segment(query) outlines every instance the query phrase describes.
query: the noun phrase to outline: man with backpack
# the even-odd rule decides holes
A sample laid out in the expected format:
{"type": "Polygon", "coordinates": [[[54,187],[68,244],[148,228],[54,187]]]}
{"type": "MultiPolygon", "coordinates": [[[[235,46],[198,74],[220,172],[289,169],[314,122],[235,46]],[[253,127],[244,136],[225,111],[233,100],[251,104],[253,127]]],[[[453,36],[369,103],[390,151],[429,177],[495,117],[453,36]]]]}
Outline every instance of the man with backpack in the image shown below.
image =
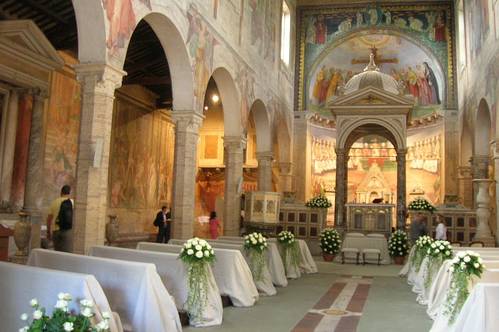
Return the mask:
{"type": "Polygon", "coordinates": [[[47,236],[48,240],[53,240],[55,250],[57,251],[72,252],[73,246],[72,232],[73,216],[73,201],[69,196],[71,192],[71,187],[68,185],[64,185],[61,190],[61,196],[53,201],[50,206],[49,213],[47,217],[47,236]],[[52,225],[52,220],[55,223],[52,225]]]}

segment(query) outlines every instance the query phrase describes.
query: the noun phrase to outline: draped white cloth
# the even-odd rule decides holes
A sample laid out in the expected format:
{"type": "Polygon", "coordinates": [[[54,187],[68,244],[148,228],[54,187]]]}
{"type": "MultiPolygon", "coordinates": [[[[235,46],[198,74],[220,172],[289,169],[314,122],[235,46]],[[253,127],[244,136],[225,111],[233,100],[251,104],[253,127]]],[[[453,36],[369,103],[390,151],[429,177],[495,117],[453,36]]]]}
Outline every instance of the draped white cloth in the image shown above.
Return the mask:
{"type": "Polygon", "coordinates": [[[425,290],[425,280],[429,267],[430,260],[428,256],[423,259],[421,266],[419,270],[414,276],[414,281],[413,285],[412,290],[414,293],[418,294],[417,301],[418,303],[422,304],[426,304],[426,300],[423,294],[425,290]]]}
{"type": "MultiPolygon", "coordinates": [[[[242,255],[239,250],[233,250],[221,249],[214,247],[216,258],[212,265],[212,269],[220,294],[225,296],[229,296],[234,306],[239,307],[246,307],[253,306],[259,297],[258,291],[253,280],[251,272],[242,255]]],[[[158,252],[179,254],[183,246],[174,244],[165,244],[145,242],[140,242],[137,246],[137,250],[142,250],[158,252]]],[[[270,274],[267,279],[270,281],[270,274]]]]}
{"type": "MultiPolygon", "coordinates": [[[[301,239],[297,239],[300,249],[300,265],[299,265],[301,272],[308,274],[313,273],[317,273],[318,269],[316,264],[312,256],[306,241],[301,239]]],[[[244,241],[242,237],[226,236],[222,236],[218,238],[222,240],[244,241]]],[[[268,242],[278,243],[276,238],[269,238],[268,242]]]]}
{"type": "Polygon", "coordinates": [[[453,324],[449,326],[449,318],[445,313],[445,305],[440,309],[430,331],[433,332],[454,332],[461,331],[486,332],[499,331],[499,317],[497,310],[499,303],[499,270],[486,270],[476,285],[470,285],[471,290],[470,295],[466,301],[453,324]]]}
{"type": "MultiPolygon", "coordinates": [[[[275,286],[280,287],[286,287],[288,283],[286,276],[284,265],[283,263],[276,244],[274,243],[268,242],[267,259],[267,265],[271,276],[272,282],[275,286]]],[[[236,246],[238,249],[242,250],[243,246],[243,241],[241,237],[236,239],[227,239],[209,240],[211,245],[220,244],[224,244],[236,246]]],[[[237,249],[235,248],[224,247],[230,249],[237,249]]]]}
{"type": "MultiPolygon", "coordinates": [[[[0,304],[0,320],[3,331],[17,331],[26,324],[18,318],[23,312],[31,316],[32,310],[29,304],[31,299],[36,298],[42,307],[46,308],[47,312],[51,313],[56,302],[58,293],[62,292],[71,294],[73,300],[70,305],[70,309],[79,312],[79,300],[88,299],[94,301],[95,323],[101,321],[103,312],[112,312],[105,294],[98,281],[92,275],[53,270],[4,262],[0,262],[0,293],[2,297],[0,304]]],[[[121,324],[117,315],[112,315],[109,323],[111,332],[123,332],[121,324]]]]}
{"type": "MultiPolygon", "coordinates": [[[[119,314],[125,331],[178,331],[182,330],[177,310],[170,296],[163,285],[154,265],[145,263],[127,262],[112,259],[108,259],[40,249],[33,249],[28,260],[28,265],[63,271],[92,274],[100,284],[112,309],[119,314]]],[[[60,281],[59,287],[65,286],[65,281],[60,281]]],[[[46,284],[49,279],[43,279],[46,284]]]]}
{"type": "MultiPolygon", "coordinates": [[[[276,295],[277,291],[272,283],[272,278],[268,267],[268,263],[263,266],[262,276],[260,280],[256,280],[251,276],[255,285],[258,290],[262,295],[269,296],[276,295]]],[[[240,252],[243,256],[246,261],[249,265],[249,258],[241,245],[237,243],[227,243],[219,242],[215,240],[209,240],[208,242],[213,248],[218,249],[223,249],[236,250],[240,252]]],[[[178,240],[172,239],[169,243],[177,245],[182,245],[184,242],[184,240],[178,240]]]]}
{"type": "Polygon", "coordinates": [[[409,252],[409,254],[405,264],[402,268],[398,275],[401,277],[408,276],[409,273],[412,267],[410,262],[411,262],[413,255],[414,257],[416,246],[413,246],[409,252]]]}
{"type": "MultiPolygon", "coordinates": [[[[162,253],[104,246],[97,246],[90,249],[89,255],[108,258],[114,260],[120,260],[120,263],[127,264],[122,261],[130,261],[144,263],[149,263],[158,271],[157,275],[163,289],[166,288],[173,298],[175,304],[170,310],[184,309],[188,296],[188,283],[187,270],[185,266],[178,258],[178,254],[162,253]]],[[[210,265],[208,268],[208,297],[206,307],[202,314],[201,318],[190,317],[190,325],[197,327],[201,327],[221,325],[223,316],[223,308],[219,291],[213,276],[210,265]]],[[[169,295],[167,299],[172,299],[169,295]]],[[[123,278],[119,276],[120,281],[123,278]]],[[[163,330],[154,330],[158,332],[163,330]]],[[[145,331],[153,331],[151,330],[142,330],[145,331]]]]}

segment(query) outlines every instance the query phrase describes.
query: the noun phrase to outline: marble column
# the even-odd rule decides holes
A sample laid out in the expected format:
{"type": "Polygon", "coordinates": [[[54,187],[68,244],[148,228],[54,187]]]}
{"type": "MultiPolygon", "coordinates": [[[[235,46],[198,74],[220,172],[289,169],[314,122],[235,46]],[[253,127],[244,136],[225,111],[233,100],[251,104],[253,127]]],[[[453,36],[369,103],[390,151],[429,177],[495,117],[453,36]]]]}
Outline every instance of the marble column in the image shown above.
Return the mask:
{"type": "Polygon", "coordinates": [[[224,234],[230,236],[239,236],[240,220],[240,199],[241,197],[240,186],[243,180],[242,176],[243,164],[243,154],[246,144],[246,139],[241,136],[224,136],[225,160],[225,182],[224,205],[224,216],[223,220],[224,226],[224,234]]]}
{"type": "Polygon", "coordinates": [[[473,190],[472,175],[472,171],[471,166],[461,166],[458,168],[459,174],[458,180],[459,184],[459,196],[462,201],[462,205],[469,209],[473,208],[473,190]]]}
{"type": "Polygon", "coordinates": [[[496,246],[498,246],[499,248],[499,154],[497,150],[496,150],[494,154],[495,172],[494,176],[495,178],[495,194],[496,204],[495,229],[495,234],[496,246]]]}
{"type": "Polygon", "coordinates": [[[0,202],[10,204],[13,171],[14,165],[14,160],[16,136],[17,131],[18,117],[19,93],[16,89],[11,89],[9,92],[9,97],[7,111],[5,131],[4,142],[3,140],[4,148],[2,159],[0,185],[0,202]]]}
{"type": "Polygon", "coordinates": [[[476,184],[478,191],[476,197],[476,206],[477,227],[475,235],[472,241],[479,241],[483,242],[486,246],[491,247],[495,246],[495,240],[491,233],[489,224],[490,214],[490,202],[489,187],[495,181],[488,179],[475,179],[472,181],[476,184]]]}
{"type": "Polygon", "coordinates": [[[29,142],[29,150],[24,199],[24,209],[29,213],[32,226],[31,235],[31,248],[36,248],[40,247],[40,231],[42,222],[43,188],[43,159],[44,155],[43,138],[43,128],[45,103],[47,96],[45,91],[35,90],[32,91],[33,97],[33,103],[29,142]]]}
{"type": "Polygon", "coordinates": [[[288,192],[288,193],[293,191],[292,183],[293,181],[292,168],[293,166],[291,162],[280,162],[279,164],[280,178],[280,187],[283,193],[284,192],[288,192]]]}
{"type": "MultiPolygon", "coordinates": [[[[471,163],[472,179],[486,179],[490,176],[488,176],[489,156],[485,155],[474,155],[471,159],[471,163]]],[[[477,207],[476,199],[478,191],[478,187],[477,182],[473,182],[473,208],[477,207]]]]}
{"type": "Polygon", "coordinates": [[[172,114],[175,126],[174,176],[172,206],[172,218],[173,216],[172,230],[173,237],[177,239],[187,239],[193,237],[193,227],[195,220],[195,193],[197,164],[197,147],[199,139],[199,130],[205,116],[193,110],[174,110],[172,114]]]}
{"type": "Polygon", "coordinates": [[[311,149],[310,120],[313,115],[313,112],[301,111],[294,111],[293,132],[294,137],[293,140],[293,173],[300,175],[294,177],[294,189],[296,192],[296,200],[299,201],[304,202],[310,198],[311,194],[311,149]]]}
{"type": "Polygon", "coordinates": [[[398,149],[396,158],[397,162],[397,216],[397,228],[402,229],[405,227],[406,223],[406,155],[407,149],[398,149]]]}
{"type": "Polygon", "coordinates": [[[121,86],[123,76],[125,72],[106,64],[100,64],[88,63],[75,66],[78,81],[81,83],[81,119],[77,159],[76,186],[73,190],[75,201],[73,233],[73,252],[84,254],[90,246],[104,244],[107,205],[109,160],[113,110],[115,90],[121,86]]]}
{"type": "Polygon", "coordinates": [[[266,151],[264,152],[256,152],[256,156],[258,163],[258,191],[273,191],[272,180],[272,165],[273,155],[271,151],[266,151]]]}
{"type": "Polygon", "coordinates": [[[347,183],[346,172],[347,170],[345,149],[339,148],[335,149],[336,155],[336,172],[335,195],[335,226],[339,228],[344,228],[346,223],[345,216],[345,207],[346,199],[345,195],[347,183]]]}

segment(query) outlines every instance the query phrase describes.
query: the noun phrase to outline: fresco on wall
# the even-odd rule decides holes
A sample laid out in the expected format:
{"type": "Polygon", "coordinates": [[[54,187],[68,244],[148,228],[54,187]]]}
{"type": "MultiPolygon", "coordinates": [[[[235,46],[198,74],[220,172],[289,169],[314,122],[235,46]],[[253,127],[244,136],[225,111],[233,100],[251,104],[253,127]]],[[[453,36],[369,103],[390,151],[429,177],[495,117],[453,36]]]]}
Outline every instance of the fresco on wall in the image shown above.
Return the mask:
{"type": "MultiPolygon", "coordinates": [[[[344,7],[325,6],[318,9],[305,9],[300,12],[300,40],[301,44],[299,57],[304,60],[299,72],[299,89],[303,89],[304,94],[299,94],[299,108],[307,109],[311,106],[312,93],[310,83],[317,75],[324,61],[329,62],[325,67],[324,77],[332,79],[329,95],[334,95],[334,91],[356,73],[361,71],[366,66],[370,47],[375,46],[380,56],[378,63],[382,65],[382,70],[391,75],[392,69],[409,73],[409,65],[414,72],[416,64],[422,66],[428,73],[430,68],[439,86],[434,88],[440,96],[430,100],[420,99],[421,104],[425,106],[436,101],[446,102],[453,101],[453,82],[446,82],[452,75],[448,68],[451,64],[452,55],[449,46],[452,34],[451,9],[448,5],[431,5],[375,5],[344,7]],[[338,47],[349,42],[350,35],[355,38],[355,44],[365,43],[363,51],[352,48],[349,59],[341,59],[342,65],[338,64],[337,56],[333,55],[338,47]],[[416,53],[408,52],[404,46],[420,50],[416,53]],[[445,85],[449,85],[450,95],[444,96],[445,85]],[[419,45],[408,42],[415,39],[419,45]]],[[[316,95],[316,99],[326,100],[327,89],[322,95],[316,95]]],[[[347,51],[344,46],[343,53],[347,51]]]]}
{"type": "MultiPolygon", "coordinates": [[[[384,200],[392,203],[396,203],[397,174],[396,151],[391,143],[384,138],[376,135],[370,135],[357,140],[349,151],[349,159],[347,163],[348,173],[348,202],[367,203],[378,197],[372,197],[372,192],[379,196],[383,196],[384,200]]],[[[410,129],[407,138],[408,150],[406,161],[407,200],[411,201],[415,195],[422,195],[435,204],[441,203],[440,184],[442,147],[442,123],[426,127],[410,129]]],[[[310,195],[315,195],[323,191],[327,193],[334,193],[336,178],[335,130],[313,126],[312,130],[311,161],[311,180],[310,195]]]]}
{"type": "Polygon", "coordinates": [[[108,22],[108,31],[106,45],[111,56],[115,54],[120,49],[125,47],[135,28],[136,24],[136,15],[133,6],[133,0],[102,0],[103,7],[105,11],[108,22]]]}
{"type": "Polygon", "coordinates": [[[341,94],[341,88],[355,75],[363,71],[369,60],[368,56],[372,51],[375,56],[375,61],[381,71],[391,76],[404,86],[404,94],[414,98],[416,108],[413,115],[418,116],[425,115],[439,109],[444,91],[444,76],[437,63],[417,46],[400,37],[382,34],[374,34],[350,39],[334,49],[310,72],[310,82],[307,97],[307,109],[328,114],[329,112],[326,106],[328,101],[341,94]]]}
{"type": "Polygon", "coordinates": [[[195,95],[197,97],[198,103],[202,103],[204,99],[204,95],[213,67],[213,61],[214,47],[219,44],[216,39],[208,28],[206,24],[194,5],[191,4],[187,13],[187,17],[189,22],[189,28],[186,42],[191,56],[194,60],[193,65],[194,76],[196,80],[195,95]]]}
{"type": "Polygon", "coordinates": [[[81,99],[80,90],[80,86],[76,79],[63,73],[55,72],[52,75],[51,92],[48,104],[46,127],[45,149],[44,172],[45,197],[47,198],[47,205],[51,199],[60,196],[60,190],[63,185],[68,184],[74,187],[76,175],[76,162],[78,150],[78,140],[80,125],[81,99]]]}
{"type": "Polygon", "coordinates": [[[279,16],[281,3],[277,1],[257,0],[248,0],[246,9],[249,17],[247,27],[249,35],[249,39],[248,41],[255,53],[274,64],[276,57],[276,40],[278,28],[277,24],[280,22],[279,16]]]}
{"type": "Polygon", "coordinates": [[[487,37],[490,29],[489,25],[489,13],[488,0],[471,0],[466,3],[468,16],[467,19],[467,25],[470,27],[469,32],[470,48],[471,58],[473,59],[477,57],[481,50],[483,43],[487,37]]]}
{"type": "Polygon", "coordinates": [[[247,130],[248,120],[249,113],[252,101],[255,99],[255,80],[252,73],[249,70],[244,64],[241,64],[237,73],[235,79],[236,84],[241,95],[241,125],[243,130],[247,130]]]}

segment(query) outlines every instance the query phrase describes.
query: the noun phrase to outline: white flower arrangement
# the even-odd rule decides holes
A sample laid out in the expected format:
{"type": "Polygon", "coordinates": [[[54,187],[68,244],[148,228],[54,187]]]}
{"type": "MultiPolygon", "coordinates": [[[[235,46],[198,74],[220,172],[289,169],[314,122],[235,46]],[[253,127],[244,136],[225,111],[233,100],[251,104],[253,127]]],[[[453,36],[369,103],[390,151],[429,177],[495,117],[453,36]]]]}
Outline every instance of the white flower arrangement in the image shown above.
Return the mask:
{"type": "Polygon", "coordinates": [[[451,282],[451,286],[449,292],[447,293],[445,314],[449,317],[449,325],[453,324],[456,318],[469,295],[469,291],[468,288],[470,280],[474,277],[480,278],[485,268],[484,264],[479,254],[472,251],[459,251],[452,260],[452,264],[448,271],[452,273],[451,282]]]}
{"type": "Polygon", "coordinates": [[[244,236],[244,248],[248,254],[249,258],[250,265],[250,269],[255,280],[257,281],[261,281],[263,277],[263,269],[265,265],[265,258],[264,253],[267,248],[267,240],[260,232],[254,232],[244,236]]]}
{"type": "Polygon", "coordinates": [[[288,260],[294,267],[298,268],[300,261],[300,253],[298,244],[293,233],[289,231],[281,231],[277,237],[278,242],[281,246],[282,250],[281,249],[281,254],[285,267],[288,268],[288,260]]]}
{"type": "Polygon", "coordinates": [[[195,237],[186,241],[181,251],[179,257],[187,267],[188,291],[186,306],[189,315],[191,319],[198,321],[202,319],[204,310],[205,310],[208,297],[208,289],[209,285],[208,278],[208,272],[207,268],[209,264],[215,260],[215,253],[211,245],[206,240],[195,237]]]}
{"type": "Polygon", "coordinates": [[[286,246],[292,245],[295,241],[295,237],[293,233],[289,231],[282,231],[278,234],[277,239],[278,237],[278,242],[283,245],[286,246]]]}
{"type": "Polygon", "coordinates": [[[437,210],[436,209],[436,208],[424,198],[417,198],[411,202],[408,206],[408,210],[421,211],[428,211],[432,213],[437,210]]]}
{"type": "Polygon", "coordinates": [[[429,258],[426,273],[424,277],[424,285],[426,289],[429,289],[431,286],[433,278],[436,274],[444,261],[453,257],[453,250],[450,242],[442,240],[436,240],[430,244],[427,248],[426,256],[429,258]]]}
{"type": "Polygon", "coordinates": [[[428,248],[430,247],[433,242],[432,238],[426,235],[422,236],[420,236],[416,241],[415,246],[416,244],[416,249],[412,258],[412,259],[411,263],[414,268],[416,272],[419,272],[422,262],[426,256],[428,248]]]}
{"type": "Polygon", "coordinates": [[[323,252],[331,255],[335,255],[340,251],[341,247],[341,243],[342,243],[339,232],[337,230],[330,228],[326,228],[321,232],[320,237],[320,246],[323,252]]]}
{"type": "MultiPolygon", "coordinates": [[[[51,316],[46,313],[46,309],[40,305],[36,297],[30,301],[30,305],[34,310],[32,315],[33,319],[32,322],[21,328],[18,332],[47,332],[54,331],[77,332],[109,332],[109,322],[111,315],[107,312],[102,313],[103,320],[96,325],[92,325],[92,320],[95,315],[94,310],[94,305],[93,301],[86,299],[80,300],[80,315],[69,311],[69,305],[72,300],[72,296],[68,293],[59,293],[58,298],[51,316]]],[[[27,324],[29,318],[29,314],[23,313],[19,318],[27,324]]]]}
{"type": "Polygon", "coordinates": [[[324,194],[319,194],[319,195],[312,198],[308,201],[307,201],[305,205],[308,207],[313,208],[330,208],[332,205],[331,200],[330,202],[324,194]]]}
{"type": "Polygon", "coordinates": [[[403,257],[407,256],[409,249],[408,238],[407,233],[401,230],[396,230],[391,236],[388,242],[388,247],[390,256],[393,257],[403,257]]]}

